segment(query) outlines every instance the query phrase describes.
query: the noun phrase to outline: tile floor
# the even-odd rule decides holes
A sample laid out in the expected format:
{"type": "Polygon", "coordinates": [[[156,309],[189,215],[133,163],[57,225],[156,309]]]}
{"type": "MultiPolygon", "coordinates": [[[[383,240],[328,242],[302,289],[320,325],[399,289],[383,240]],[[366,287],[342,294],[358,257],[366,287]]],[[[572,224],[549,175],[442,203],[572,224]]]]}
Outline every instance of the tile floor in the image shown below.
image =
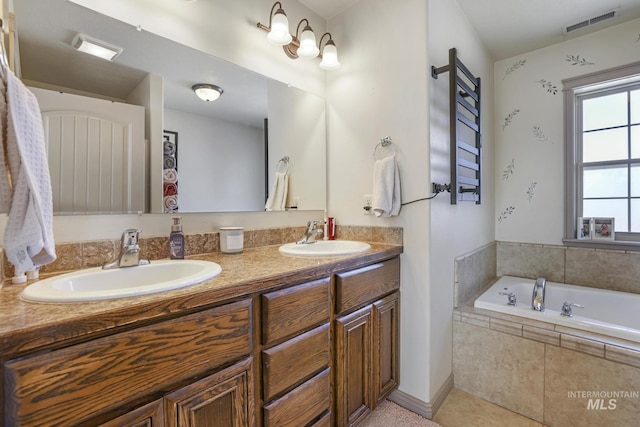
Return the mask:
{"type": "Polygon", "coordinates": [[[453,389],[432,420],[437,423],[442,427],[543,427],[543,424],[517,414],[499,406],[457,389],[453,389]]]}

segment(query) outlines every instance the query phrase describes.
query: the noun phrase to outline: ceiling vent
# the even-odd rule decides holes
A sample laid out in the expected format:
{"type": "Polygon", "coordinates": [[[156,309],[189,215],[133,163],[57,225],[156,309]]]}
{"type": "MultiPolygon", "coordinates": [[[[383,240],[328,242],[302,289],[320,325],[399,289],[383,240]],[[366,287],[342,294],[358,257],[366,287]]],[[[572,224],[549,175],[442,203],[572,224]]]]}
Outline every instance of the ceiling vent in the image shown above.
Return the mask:
{"type": "Polygon", "coordinates": [[[619,14],[618,9],[612,10],[591,18],[583,20],[574,24],[569,25],[562,28],[563,33],[566,34],[586,27],[615,17],[619,14]]]}

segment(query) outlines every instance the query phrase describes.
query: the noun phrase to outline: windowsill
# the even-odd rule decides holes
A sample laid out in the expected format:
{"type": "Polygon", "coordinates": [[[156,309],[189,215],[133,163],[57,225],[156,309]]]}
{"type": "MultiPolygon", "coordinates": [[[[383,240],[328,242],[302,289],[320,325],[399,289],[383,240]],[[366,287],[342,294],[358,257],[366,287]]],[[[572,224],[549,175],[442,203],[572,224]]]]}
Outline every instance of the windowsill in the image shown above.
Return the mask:
{"type": "Polygon", "coordinates": [[[564,246],[586,248],[614,250],[635,251],[640,251],[640,242],[632,241],[615,240],[611,241],[603,240],[575,239],[563,239],[564,246]]]}

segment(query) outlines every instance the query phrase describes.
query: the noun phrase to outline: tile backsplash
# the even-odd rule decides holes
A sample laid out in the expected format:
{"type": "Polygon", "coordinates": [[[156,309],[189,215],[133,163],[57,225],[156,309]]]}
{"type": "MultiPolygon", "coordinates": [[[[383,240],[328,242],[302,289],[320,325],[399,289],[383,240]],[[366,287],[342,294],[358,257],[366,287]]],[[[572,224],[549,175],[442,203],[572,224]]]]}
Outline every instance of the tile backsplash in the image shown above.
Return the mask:
{"type": "Polygon", "coordinates": [[[469,253],[460,256],[455,260],[454,287],[454,306],[458,307],[468,301],[489,285],[494,278],[507,275],[532,279],[543,277],[551,281],[632,293],[640,293],[640,252],[632,251],[580,248],[563,246],[505,242],[493,242],[469,253]]]}
{"type": "MultiPolygon", "coordinates": [[[[60,244],[56,246],[57,259],[53,263],[43,266],[39,271],[44,274],[62,272],[100,266],[114,259],[119,249],[120,239],[108,240],[88,241],[60,244]]],[[[403,234],[403,229],[399,227],[338,226],[336,228],[336,235],[338,239],[349,240],[358,240],[377,243],[402,244],[403,234]]],[[[244,236],[244,248],[253,248],[274,245],[278,245],[298,240],[304,233],[306,227],[281,227],[279,228],[253,229],[245,229],[244,236]]],[[[220,251],[219,232],[185,234],[185,252],[187,256],[220,251]]],[[[141,253],[141,258],[152,260],[168,258],[169,250],[169,235],[162,236],[140,237],[139,242],[141,253]]],[[[3,252],[2,261],[2,278],[11,278],[14,274],[14,267],[7,260],[3,252]]]]}

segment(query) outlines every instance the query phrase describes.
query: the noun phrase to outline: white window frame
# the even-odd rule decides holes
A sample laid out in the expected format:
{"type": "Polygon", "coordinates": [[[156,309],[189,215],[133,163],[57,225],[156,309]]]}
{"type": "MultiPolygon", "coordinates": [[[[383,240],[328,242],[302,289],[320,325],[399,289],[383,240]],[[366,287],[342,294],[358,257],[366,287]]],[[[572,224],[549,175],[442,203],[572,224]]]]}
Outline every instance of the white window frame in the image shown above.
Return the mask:
{"type": "Polygon", "coordinates": [[[616,233],[616,241],[580,240],[576,238],[577,217],[581,214],[582,191],[580,186],[581,182],[578,176],[578,161],[582,154],[581,136],[577,134],[577,129],[581,128],[580,123],[581,119],[577,106],[578,98],[580,94],[602,91],[615,87],[640,82],[640,62],[634,63],[598,72],[563,80],[565,126],[565,218],[564,225],[565,233],[563,241],[566,245],[629,250],[640,250],[640,233],[627,232],[623,233],[616,233]]]}

